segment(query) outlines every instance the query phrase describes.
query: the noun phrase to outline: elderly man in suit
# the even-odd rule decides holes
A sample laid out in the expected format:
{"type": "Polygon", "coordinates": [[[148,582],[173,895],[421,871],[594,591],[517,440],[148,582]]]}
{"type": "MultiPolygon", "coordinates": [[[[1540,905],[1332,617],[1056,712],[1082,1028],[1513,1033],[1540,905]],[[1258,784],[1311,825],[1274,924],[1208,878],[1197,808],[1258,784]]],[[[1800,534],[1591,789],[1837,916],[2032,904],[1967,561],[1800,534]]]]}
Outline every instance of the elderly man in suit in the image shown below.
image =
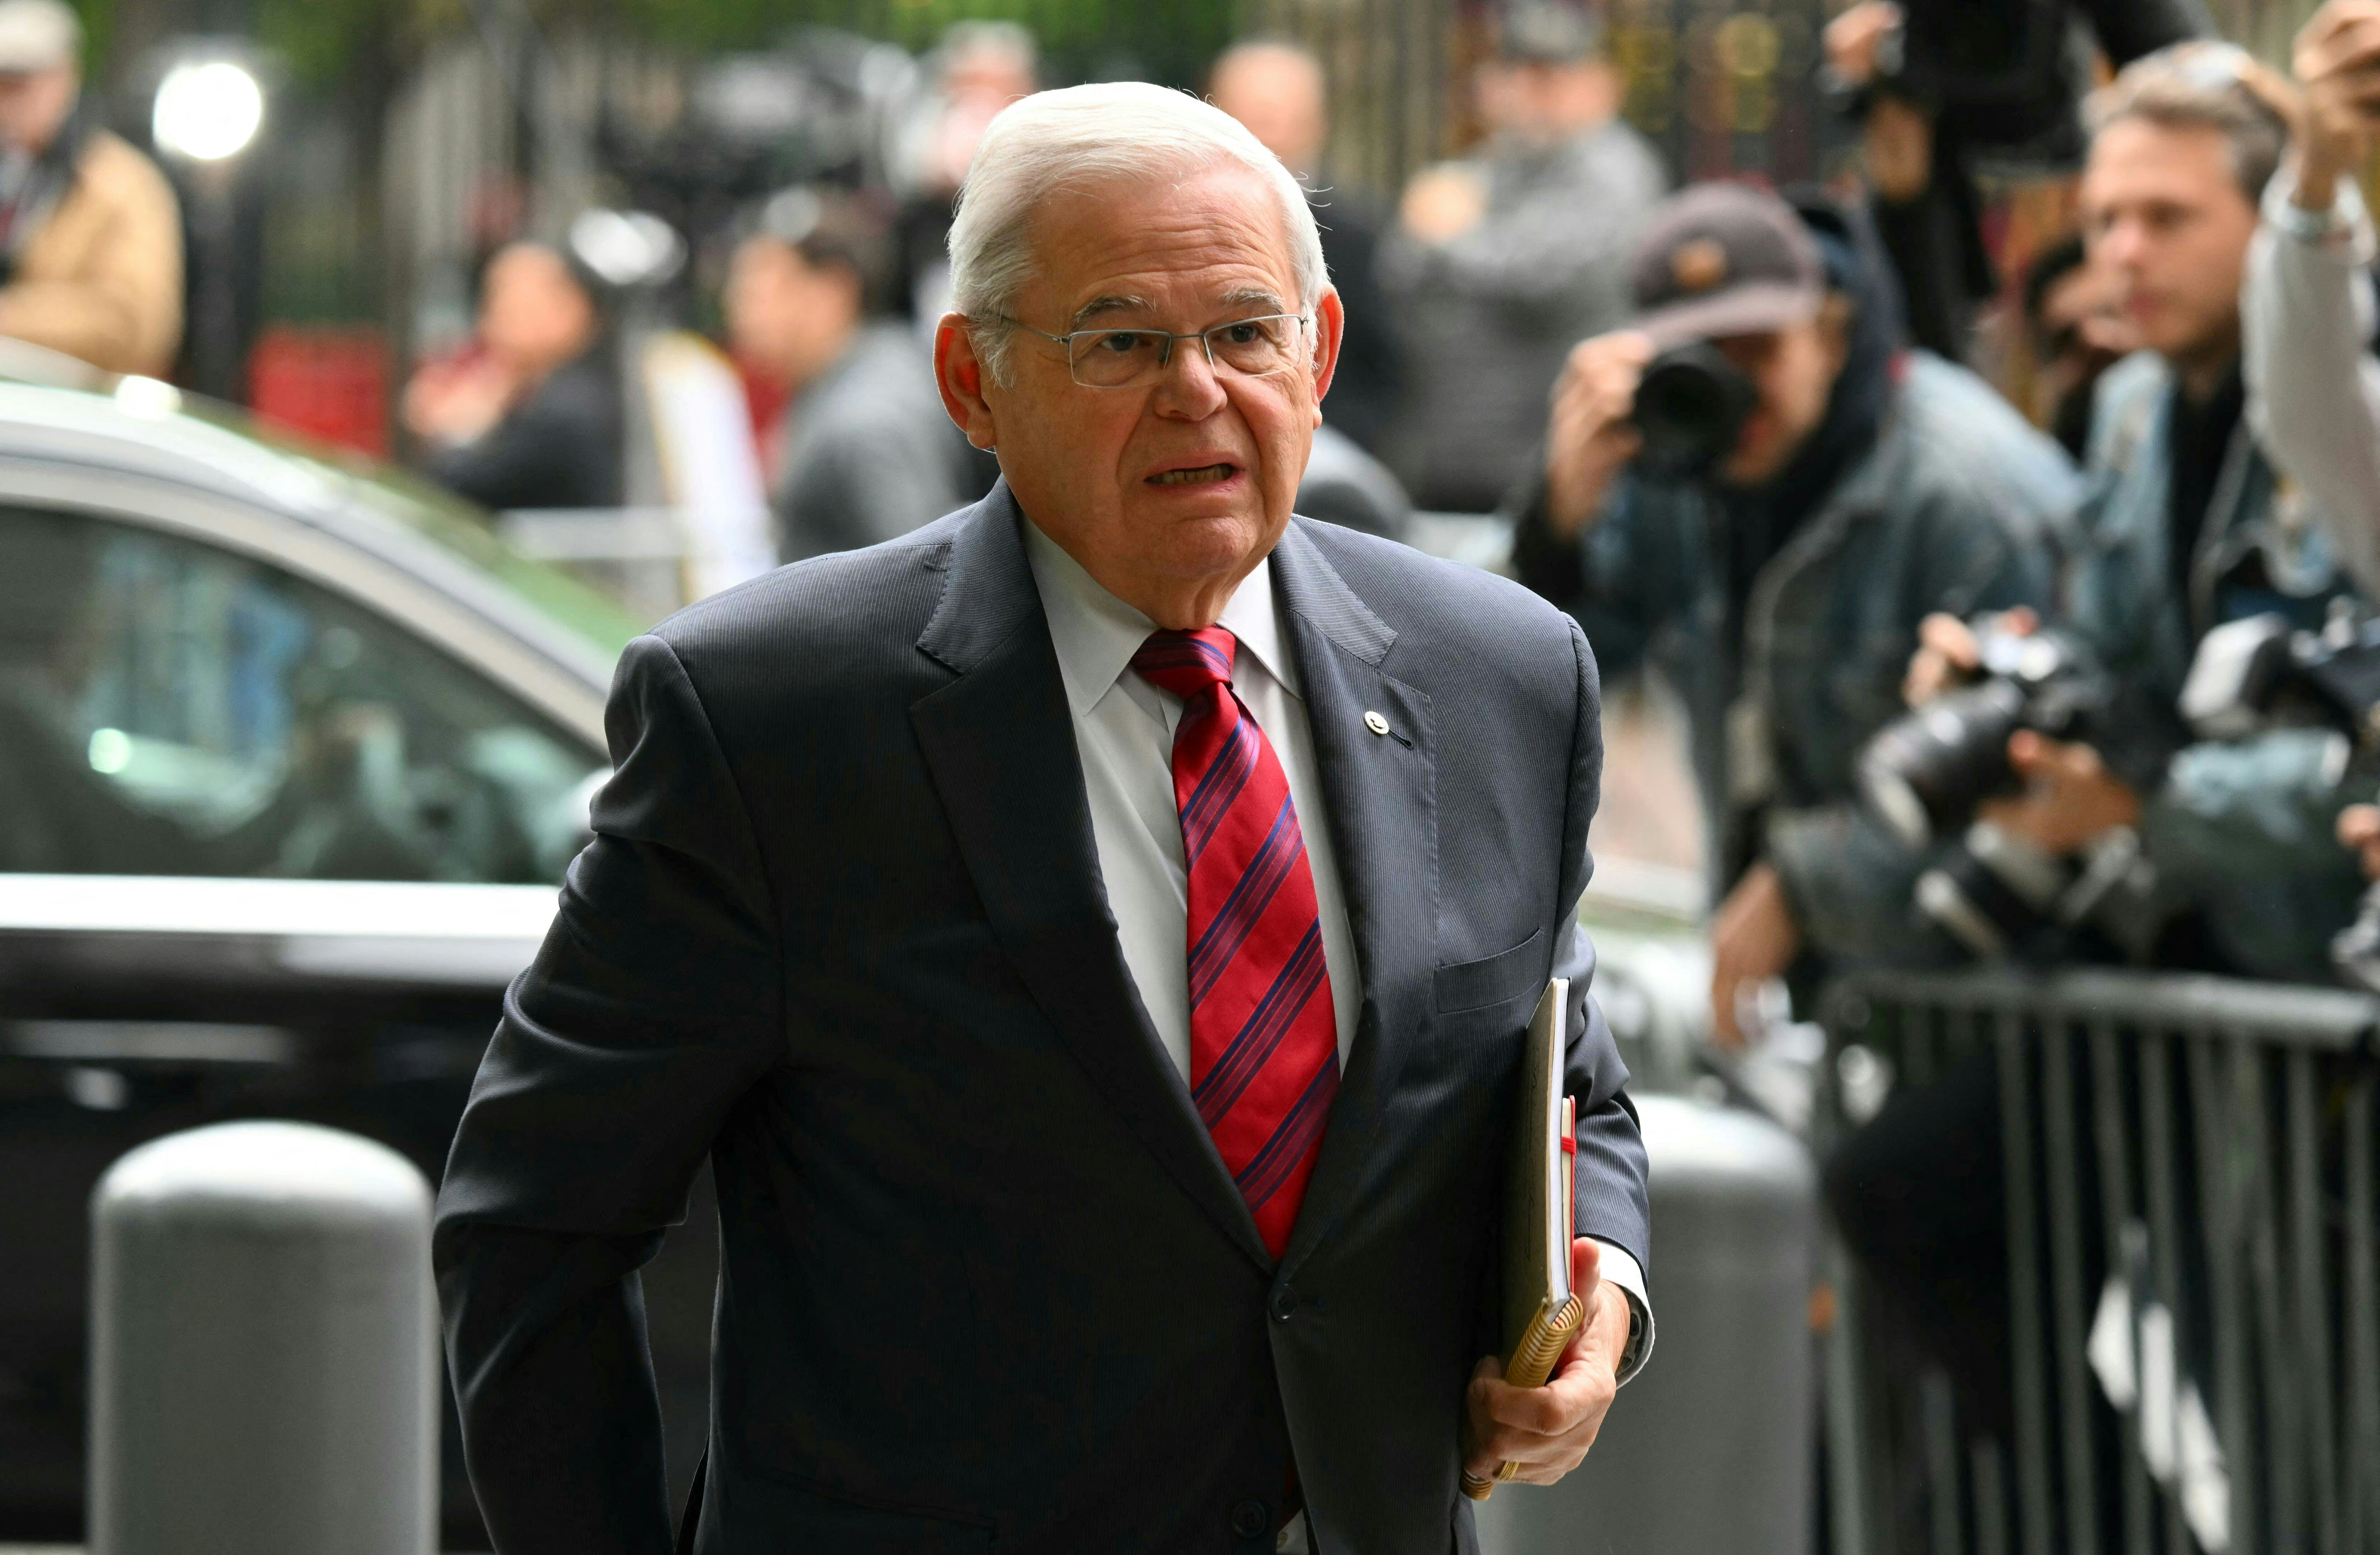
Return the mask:
{"type": "Polygon", "coordinates": [[[1513,585],[1289,512],[1342,332],[1306,203],[1284,168],[1231,119],[1181,93],[1116,83],[1029,97],[994,121],[975,160],[952,239],[954,298],[935,353],[945,405],[1004,474],[985,501],[884,546],[807,561],[698,604],[630,647],[610,712],[615,764],[544,950],[513,990],[457,1137],[440,1202],[437,1260],[473,1481],[501,1551],[664,1551],[672,1539],[638,1279],[709,1156],[722,1243],[706,1489],[679,1536],[696,1550],[1471,1550],[1459,1475],[1509,1462],[1543,1482],[1578,1464],[1648,1337],[1645,1157],[1576,920],[1600,759],[1594,662],[1576,626],[1513,585]],[[1572,979],[1567,1082],[1581,1118],[1573,1269],[1589,1322],[1546,1388],[1507,1388],[1493,1358],[1502,1153],[1526,1018],[1549,976],[1572,979]]]}

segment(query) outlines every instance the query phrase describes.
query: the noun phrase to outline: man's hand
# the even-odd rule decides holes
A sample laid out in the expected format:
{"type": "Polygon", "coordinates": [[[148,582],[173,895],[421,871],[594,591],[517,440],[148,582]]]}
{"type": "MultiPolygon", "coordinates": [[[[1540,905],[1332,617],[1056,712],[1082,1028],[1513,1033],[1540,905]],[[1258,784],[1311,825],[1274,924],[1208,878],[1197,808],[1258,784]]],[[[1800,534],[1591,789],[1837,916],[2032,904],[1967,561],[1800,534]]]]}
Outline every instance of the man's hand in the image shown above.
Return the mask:
{"type": "Polygon", "coordinates": [[[2337,179],[2360,166],[2367,154],[2374,116],[2380,114],[2380,0],[2329,0],[2299,32],[2293,50],[2293,70],[2303,91],[2295,112],[2287,112],[2297,142],[2298,176],[2295,203],[2309,211],[2327,211],[2335,199],[2337,179]]]}
{"type": "Polygon", "coordinates": [[[451,445],[474,442],[492,429],[510,408],[521,387],[513,375],[489,357],[480,356],[456,364],[436,364],[419,371],[407,386],[402,403],[402,418],[408,431],[426,441],[451,445]]]}
{"type": "Polygon", "coordinates": [[[1828,23],[1823,35],[1827,62],[1838,79],[1850,87],[1861,87],[1870,83],[1879,75],[1879,61],[1884,43],[1902,24],[1902,12],[1891,0],[1860,0],[1828,23]]]}
{"type": "Polygon", "coordinates": [[[1723,1048],[1739,1051],[1746,1042],[1738,1010],[1745,993],[1783,974],[1800,950],[1801,936],[1775,867],[1765,861],[1751,866],[1721,905],[1713,921],[1712,1019],[1714,1036],[1723,1048]]]}
{"type": "Polygon", "coordinates": [[[1989,800],[1978,807],[1978,818],[2060,857],[2076,853],[2112,828],[2137,825],[2142,812],[2139,795],[2107,768],[2098,752],[2086,744],[2058,742],[2029,730],[2011,735],[2008,752],[2012,768],[2027,786],[2017,797],[1989,800]]]}
{"type": "Polygon", "coordinates": [[[1642,439],[1631,421],[1636,391],[1645,368],[1658,352],[1652,338],[1640,333],[1621,330],[1584,340],[1572,349],[1553,392],[1546,453],[1546,514],[1550,528],[1560,538],[1574,537],[1602,506],[1613,480],[1640,449],[1642,439]]]}
{"type": "Polygon", "coordinates": [[[1494,1355],[1481,1358],[1465,1394],[1464,1469],[1477,1477],[1491,1478],[1504,1463],[1517,1464],[1516,1479],[1534,1484],[1553,1484],[1582,1462],[1594,1442],[1615,1395],[1617,1368],[1625,1352],[1631,1324],[1625,1292],[1599,1279],[1600,1248],[1593,1240],[1580,1236],[1572,1243],[1572,1287],[1585,1304],[1586,1318],[1547,1385],[1532,1390],[1515,1389],[1503,1380],[1503,1364],[1494,1355]]]}
{"type": "Polygon", "coordinates": [[[2357,853],[2362,872],[2367,880],[2380,881],[2380,806],[2359,804],[2346,807],[2337,820],[2337,836],[2341,844],[2357,853]]]}
{"type": "Polygon", "coordinates": [[[1476,172],[1455,163],[1424,169],[1409,181],[1400,204],[1400,221],[1405,231],[1418,241],[1434,246],[1450,242],[1478,225],[1487,214],[1488,191],[1476,172]]]}
{"type": "MultiPolygon", "coordinates": [[[[1981,643],[1973,629],[1956,616],[1937,612],[1922,619],[1919,628],[1920,644],[1905,673],[1902,693],[1908,706],[1920,706],[1971,677],[1981,668],[1981,643]]],[[[2001,613],[1992,623],[1992,629],[2010,636],[2028,637],[2039,628],[2039,617],[2030,608],[2017,607],[2001,613]]]]}

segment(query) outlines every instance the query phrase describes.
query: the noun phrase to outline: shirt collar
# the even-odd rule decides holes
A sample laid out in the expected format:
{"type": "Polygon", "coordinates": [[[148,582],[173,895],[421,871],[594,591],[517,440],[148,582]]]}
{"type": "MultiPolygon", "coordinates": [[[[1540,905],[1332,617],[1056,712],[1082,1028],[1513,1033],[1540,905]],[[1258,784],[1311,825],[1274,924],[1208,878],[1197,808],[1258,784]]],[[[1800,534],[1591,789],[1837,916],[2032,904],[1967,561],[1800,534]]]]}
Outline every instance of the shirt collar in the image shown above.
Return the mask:
{"type": "MultiPolygon", "coordinates": [[[[1157,626],[1143,613],[1109,592],[1078,562],[1028,519],[1023,525],[1028,562],[1039,593],[1073,716],[1085,717],[1128,670],[1132,659],[1157,626]]],[[[1242,654],[1250,655],[1291,694],[1302,697],[1301,684],[1281,641],[1270,578],[1269,556],[1238,586],[1218,623],[1233,633],[1242,654]]]]}

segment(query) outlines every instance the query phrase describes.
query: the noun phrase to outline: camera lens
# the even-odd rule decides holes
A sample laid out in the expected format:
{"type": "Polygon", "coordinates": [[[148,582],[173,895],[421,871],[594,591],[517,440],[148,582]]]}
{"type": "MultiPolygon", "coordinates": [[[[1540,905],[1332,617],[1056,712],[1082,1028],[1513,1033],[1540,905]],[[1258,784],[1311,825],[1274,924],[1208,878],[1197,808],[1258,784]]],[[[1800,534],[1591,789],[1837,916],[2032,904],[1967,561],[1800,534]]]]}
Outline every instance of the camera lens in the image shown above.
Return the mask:
{"type": "Polygon", "coordinates": [[[1665,479],[1688,479],[1706,473],[1726,456],[1756,400],[1756,392],[1748,377],[1714,346],[1697,340],[1675,346],[1657,357],[1644,371],[1634,399],[1632,419],[1644,442],[1636,463],[1649,474],[1665,479]]]}
{"type": "Polygon", "coordinates": [[[2018,728],[2026,704],[2023,689],[2009,680],[1998,679],[1947,693],[1888,725],[1876,735],[1858,761],[1858,783],[1872,810],[1906,844],[1915,848],[1962,825],[1978,801],[2007,787],[2013,778],[2006,755],[2010,736],[2018,728]]]}

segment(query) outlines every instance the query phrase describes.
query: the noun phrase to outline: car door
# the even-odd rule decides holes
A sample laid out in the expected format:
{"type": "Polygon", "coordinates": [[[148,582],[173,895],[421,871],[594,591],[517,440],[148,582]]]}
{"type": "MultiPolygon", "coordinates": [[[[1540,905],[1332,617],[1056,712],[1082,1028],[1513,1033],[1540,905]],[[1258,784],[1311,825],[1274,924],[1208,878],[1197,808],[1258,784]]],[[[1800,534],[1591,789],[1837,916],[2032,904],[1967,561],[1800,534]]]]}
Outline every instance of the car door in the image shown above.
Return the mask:
{"type": "MultiPolygon", "coordinates": [[[[322,530],[197,494],[108,506],[103,480],[86,501],[12,499],[0,476],[0,1539],[79,1537],[88,1195],[110,1161],[164,1133],[232,1117],[298,1117],[353,1130],[398,1148],[434,1183],[506,984],[529,960],[552,915],[556,882],[583,838],[589,796],[608,771],[596,725],[601,686],[557,691],[551,667],[506,662],[501,631],[455,627],[468,613],[382,555],[339,554],[322,530]]],[[[652,1276],[655,1349],[683,1456],[698,1452],[710,1289],[706,1208],[699,1237],[678,1236],[652,1276]]],[[[477,1524],[449,1415],[445,1547],[475,1543],[477,1524]]]]}

